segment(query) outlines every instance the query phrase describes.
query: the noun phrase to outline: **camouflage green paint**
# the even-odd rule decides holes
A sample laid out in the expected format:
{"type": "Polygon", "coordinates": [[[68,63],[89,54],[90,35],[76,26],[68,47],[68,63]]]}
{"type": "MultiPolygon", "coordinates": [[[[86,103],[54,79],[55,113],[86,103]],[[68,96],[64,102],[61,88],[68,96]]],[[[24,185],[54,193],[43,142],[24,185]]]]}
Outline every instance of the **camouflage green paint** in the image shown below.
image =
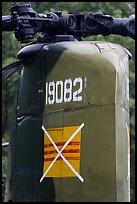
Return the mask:
{"type": "MultiPolygon", "coordinates": [[[[24,72],[21,78],[19,91],[16,104],[18,121],[16,129],[16,140],[12,152],[16,153],[16,157],[12,159],[13,164],[12,171],[12,188],[11,192],[13,201],[26,202],[28,201],[37,202],[118,202],[129,201],[130,197],[129,185],[130,179],[128,176],[127,139],[127,133],[126,128],[129,124],[128,77],[128,55],[125,49],[119,45],[103,42],[63,42],[59,43],[44,45],[36,59],[24,67],[24,72]],[[41,129],[42,124],[47,128],[51,128],[71,126],[77,126],[82,123],[86,124],[82,130],[80,168],[80,174],[84,179],[83,184],[77,177],[67,178],[46,178],[40,183],[39,181],[43,173],[43,133],[41,129]],[[64,83],[66,79],[71,79],[73,83],[76,78],[83,79],[81,96],[83,100],[66,102],[56,103],[56,101],[52,104],[46,103],[47,98],[45,83],[61,81],[64,83]]],[[[74,86],[72,91],[75,92],[78,87],[74,86]]],[[[64,97],[68,98],[67,93],[64,97]]]]}
{"type": "MultiPolygon", "coordinates": [[[[22,59],[31,57],[28,63],[25,63],[23,71],[21,75],[19,86],[15,101],[13,115],[11,136],[10,143],[10,149],[11,165],[8,170],[8,175],[12,177],[7,178],[6,193],[5,200],[7,203],[10,199],[13,202],[42,202],[46,201],[53,202],[55,201],[54,191],[54,187],[52,178],[49,178],[45,185],[44,183],[40,183],[39,181],[43,171],[43,133],[41,129],[45,95],[44,91],[45,87],[45,73],[48,69],[48,63],[46,67],[45,62],[46,58],[39,55],[42,47],[38,45],[39,51],[32,56],[33,51],[32,46],[26,47],[19,52],[18,57],[22,59]],[[39,89],[43,89],[43,93],[39,92],[39,89]],[[45,194],[45,186],[47,190],[45,194]]],[[[56,61],[57,55],[54,57],[54,61],[53,66],[56,61]]],[[[50,70],[52,67],[50,64],[50,70]]]]}
{"type": "MultiPolygon", "coordinates": [[[[83,87],[84,91],[82,93],[83,101],[79,102],[72,102],[65,103],[63,102],[59,104],[55,103],[51,105],[46,105],[43,119],[43,123],[46,128],[80,125],[83,121],[86,124],[82,131],[81,160],[80,172],[85,181],[82,184],[77,177],[73,178],[53,178],[53,180],[55,187],[56,202],[76,202],[81,201],[90,202],[118,202],[129,201],[130,197],[129,186],[129,177],[127,180],[128,168],[126,123],[129,128],[129,123],[128,76],[128,55],[125,49],[119,45],[101,42],[83,42],[73,43],[60,43],[53,45],[45,46],[43,49],[51,48],[58,53],[58,46],[67,48],[62,54],[46,78],[46,82],[64,81],[67,79],[74,79],[77,77],[86,78],[86,87],[83,87]]],[[[44,181],[46,183],[46,177],[44,181]]]]}

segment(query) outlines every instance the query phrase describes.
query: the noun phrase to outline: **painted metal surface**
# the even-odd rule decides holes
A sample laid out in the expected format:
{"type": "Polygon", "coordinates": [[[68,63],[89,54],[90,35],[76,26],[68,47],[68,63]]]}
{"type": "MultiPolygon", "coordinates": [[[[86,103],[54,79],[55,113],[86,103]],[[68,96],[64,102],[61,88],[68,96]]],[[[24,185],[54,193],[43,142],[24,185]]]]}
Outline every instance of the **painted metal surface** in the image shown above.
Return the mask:
{"type": "Polygon", "coordinates": [[[128,63],[128,55],[126,51],[122,46],[110,43],[102,42],[62,42],[44,46],[34,61],[29,64],[24,66],[24,69],[17,98],[16,112],[17,123],[11,143],[11,155],[16,155],[12,160],[12,169],[11,178],[12,182],[11,199],[14,201],[25,202],[29,201],[36,202],[109,202],[121,202],[130,200],[130,188],[128,139],[129,118],[128,63]],[[59,152],[63,146],[82,123],[85,125],[80,131],[60,154],[59,152]],[[56,156],[58,157],[42,181],[40,182],[42,176],[56,156]],[[42,129],[42,124],[54,142],[58,150],[53,147],[53,143],[47,139],[47,136],[42,129]],[[68,161],[71,166],[84,180],[82,182],[67,164],[68,161]],[[79,142],[78,148],[74,145],[68,152],[68,146],[74,142],[79,142]],[[52,161],[46,162],[47,156],[52,152],[52,161]],[[78,159],[74,161],[69,159],[73,157],[78,159]],[[46,149],[49,145],[51,149],[46,149]],[[78,152],[74,153],[75,148],[78,152]]]}

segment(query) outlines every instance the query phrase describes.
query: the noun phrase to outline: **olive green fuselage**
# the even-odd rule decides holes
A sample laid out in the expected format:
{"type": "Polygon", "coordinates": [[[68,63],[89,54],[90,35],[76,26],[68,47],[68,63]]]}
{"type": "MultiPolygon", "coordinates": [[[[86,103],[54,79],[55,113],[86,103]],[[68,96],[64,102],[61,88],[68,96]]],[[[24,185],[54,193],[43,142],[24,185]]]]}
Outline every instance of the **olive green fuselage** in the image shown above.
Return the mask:
{"type": "MultiPolygon", "coordinates": [[[[85,202],[125,202],[130,201],[129,150],[129,112],[128,69],[128,55],[126,51],[122,46],[115,44],[103,42],[61,42],[53,44],[43,44],[34,57],[33,60],[25,64],[21,77],[15,105],[14,116],[14,122],[11,140],[10,153],[11,151],[11,200],[17,202],[85,202]],[[42,129],[42,126],[46,129],[50,136],[57,145],[59,151],[81,124],[85,124],[61,153],[66,158],[67,162],[61,157],[42,129]],[[58,158],[40,183],[40,179],[58,154],[58,158]],[[76,169],[79,176],[74,173],[76,169]],[[52,149],[46,149],[50,145],[52,149]],[[83,181],[79,180],[82,176],[83,181]]],[[[30,54],[28,50],[33,48],[23,48],[18,55],[20,59],[30,54]]]]}

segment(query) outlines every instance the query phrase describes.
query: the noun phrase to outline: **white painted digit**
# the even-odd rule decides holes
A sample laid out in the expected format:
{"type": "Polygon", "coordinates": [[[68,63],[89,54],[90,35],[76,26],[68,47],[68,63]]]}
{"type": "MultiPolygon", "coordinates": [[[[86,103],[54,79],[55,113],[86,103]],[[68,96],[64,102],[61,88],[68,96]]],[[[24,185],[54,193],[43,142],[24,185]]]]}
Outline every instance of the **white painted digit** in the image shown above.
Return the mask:
{"type": "Polygon", "coordinates": [[[46,94],[45,98],[46,104],[47,105],[48,93],[48,83],[46,83],[46,94]]]}
{"type": "Polygon", "coordinates": [[[55,101],[55,84],[52,80],[52,82],[49,82],[49,86],[48,91],[49,94],[48,101],[49,104],[53,104],[55,101]]]}
{"type": "MultiPolygon", "coordinates": [[[[75,78],[73,82],[71,79],[66,79],[63,84],[63,81],[59,81],[55,82],[54,81],[47,83],[46,84],[46,92],[45,101],[46,105],[49,104],[51,105],[55,103],[69,102],[72,101],[82,101],[83,97],[82,95],[83,87],[83,81],[81,77],[77,77],[79,78],[75,78]],[[73,87],[74,89],[76,91],[73,91],[73,87]]],[[[84,79],[86,80],[86,78],[84,79]]],[[[86,85],[86,81],[85,82],[86,85]]]]}
{"type": "Polygon", "coordinates": [[[76,84],[79,83],[79,87],[75,92],[74,90],[73,97],[73,101],[82,101],[82,96],[78,96],[78,94],[80,94],[82,92],[83,82],[82,78],[78,77],[80,78],[75,78],[75,80],[73,82],[73,86],[74,86],[78,85],[76,84]]]}
{"type": "Polygon", "coordinates": [[[70,102],[72,98],[72,80],[70,79],[66,79],[64,83],[64,102],[70,102]]]}
{"type": "Polygon", "coordinates": [[[62,103],[63,99],[63,82],[61,81],[57,81],[56,84],[56,103],[62,103]]]}

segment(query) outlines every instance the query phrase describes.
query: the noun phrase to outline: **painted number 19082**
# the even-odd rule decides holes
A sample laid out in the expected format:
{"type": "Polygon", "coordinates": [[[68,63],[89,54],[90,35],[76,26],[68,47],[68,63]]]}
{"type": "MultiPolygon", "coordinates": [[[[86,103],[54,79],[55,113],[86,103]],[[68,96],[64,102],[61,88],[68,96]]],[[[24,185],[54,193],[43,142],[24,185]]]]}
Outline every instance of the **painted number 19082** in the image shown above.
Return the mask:
{"type": "Polygon", "coordinates": [[[46,105],[51,105],[55,103],[69,102],[74,101],[82,101],[83,82],[83,79],[80,77],[73,79],[67,79],[63,82],[64,81],[60,81],[62,80],[54,82],[54,81],[46,83],[46,105]]]}

